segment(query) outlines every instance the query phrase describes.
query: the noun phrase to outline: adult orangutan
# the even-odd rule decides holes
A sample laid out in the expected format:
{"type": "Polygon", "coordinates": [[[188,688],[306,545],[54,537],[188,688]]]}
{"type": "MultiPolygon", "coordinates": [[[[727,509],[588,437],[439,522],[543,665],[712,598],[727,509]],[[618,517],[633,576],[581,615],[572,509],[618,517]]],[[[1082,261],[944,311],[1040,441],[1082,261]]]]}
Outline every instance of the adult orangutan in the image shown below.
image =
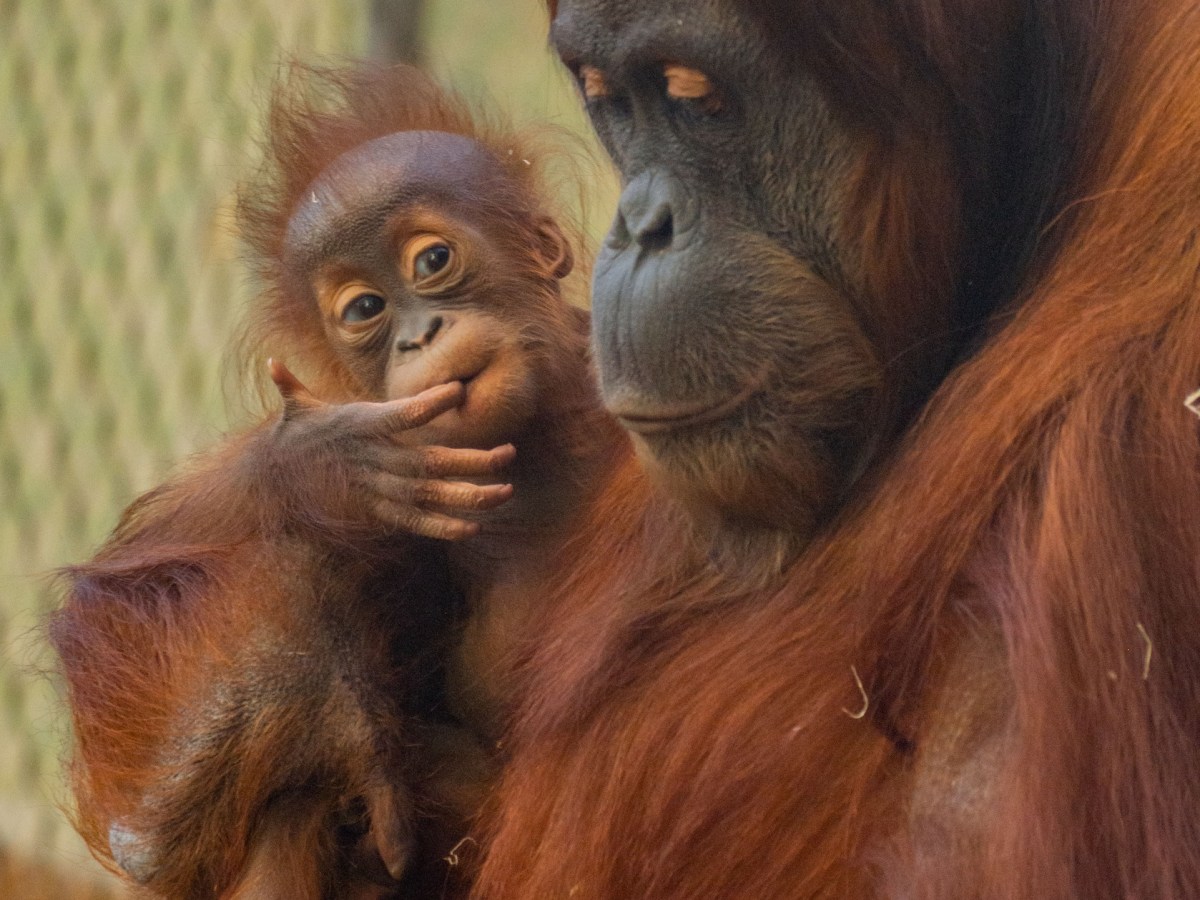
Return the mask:
{"type": "Polygon", "coordinates": [[[573,556],[561,550],[613,484],[642,500],[630,477],[630,442],[600,408],[588,361],[585,314],[564,302],[559,285],[574,265],[570,245],[547,209],[533,164],[548,160],[510,131],[474,122],[464,105],[411,69],[304,72],[280,87],[272,110],[268,167],[243,193],[243,218],[268,284],[250,340],[303,363],[328,401],[317,400],[279,361],[270,366],[285,401],[282,413],[202,457],[185,473],[136,502],[96,559],[70,570],[71,594],[53,629],[71,694],[78,746],[74,775],[81,829],[98,855],[158,896],[264,898],[443,896],[461,889],[467,866],[451,867],[442,859],[465,834],[495,771],[491,752],[514,687],[511,653],[550,601],[573,556]]]}
{"type": "Polygon", "coordinates": [[[477,896],[490,898],[1176,898],[1200,895],[1200,425],[1183,402],[1200,381],[1200,7],[1188,0],[1115,3],[1096,0],[808,0],[558,0],[551,42],[578,77],[595,128],[624,177],[619,213],[595,270],[593,331],[605,404],[628,426],[657,480],[746,552],[815,521],[819,533],[774,591],[642,590],[643,571],[661,556],[651,542],[575,592],[540,634],[524,711],[515,720],[477,896]]]}

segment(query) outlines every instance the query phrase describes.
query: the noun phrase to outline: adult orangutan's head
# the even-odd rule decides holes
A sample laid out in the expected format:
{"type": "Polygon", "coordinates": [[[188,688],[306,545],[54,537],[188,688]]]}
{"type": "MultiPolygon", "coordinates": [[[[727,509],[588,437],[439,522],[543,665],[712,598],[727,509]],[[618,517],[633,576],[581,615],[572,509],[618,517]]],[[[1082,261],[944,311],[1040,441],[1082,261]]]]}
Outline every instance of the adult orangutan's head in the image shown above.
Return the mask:
{"type": "MultiPolygon", "coordinates": [[[[981,198],[996,196],[987,123],[960,115],[968,102],[985,89],[972,77],[976,63],[931,41],[929,48],[896,43],[893,19],[903,13],[869,2],[746,3],[739,0],[561,0],[555,7],[551,40],[569,69],[575,74],[597,132],[623,177],[622,200],[595,267],[594,332],[604,402],[634,435],[649,466],[675,494],[700,513],[737,526],[807,533],[835,508],[878,445],[893,434],[942,374],[964,326],[994,290],[991,274],[977,267],[973,243],[986,205],[981,198]]],[[[1009,32],[1006,3],[982,5],[976,22],[958,24],[960,46],[995,47],[1009,32]],[[961,29],[980,35],[977,42],[964,41],[961,29]]],[[[993,246],[991,266],[1005,255],[993,246]]]]}

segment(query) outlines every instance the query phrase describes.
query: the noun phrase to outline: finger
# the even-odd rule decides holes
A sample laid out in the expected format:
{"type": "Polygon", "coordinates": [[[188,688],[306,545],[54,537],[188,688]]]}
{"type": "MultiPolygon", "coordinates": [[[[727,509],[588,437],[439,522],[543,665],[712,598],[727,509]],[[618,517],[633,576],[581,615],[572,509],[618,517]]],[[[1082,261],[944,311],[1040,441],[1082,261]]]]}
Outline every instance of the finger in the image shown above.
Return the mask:
{"type": "Polygon", "coordinates": [[[492,509],[508,501],[513,496],[513,487],[509,484],[478,485],[465,482],[454,482],[423,480],[381,474],[372,480],[371,486],[375,492],[386,499],[421,508],[436,507],[448,510],[479,511],[492,509]]]}
{"type": "Polygon", "coordinates": [[[479,523],[462,520],[438,513],[418,510],[413,507],[380,498],[374,505],[376,514],[381,521],[404,533],[441,540],[458,541],[474,536],[480,531],[479,523]]]}
{"type": "Polygon", "coordinates": [[[412,397],[378,404],[373,425],[382,434],[422,426],[443,413],[460,405],[465,395],[465,390],[461,382],[454,381],[432,387],[412,397]]]}
{"type": "Polygon", "coordinates": [[[285,412],[298,408],[320,404],[307,388],[290,370],[282,361],[272,358],[268,362],[269,374],[284,400],[285,412]]]}
{"type": "Polygon", "coordinates": [[[513,495],[513,488],[512,484],[478,485],[462,482],[424,481],[418,491],[418,502],[425,507],[436,507],[451,511],[481,511],[493,509],[508,501],[513,495]]]}
{"type": "Polygon", "coordinates": [[[516,448],[511,444],[506,444],[491,450],[455,449],[440,447],[426,448],[420,451],[422,473],[428,477],[451,477],[496,475],[501,472],[512,463],[516,455],[516,448]]]}

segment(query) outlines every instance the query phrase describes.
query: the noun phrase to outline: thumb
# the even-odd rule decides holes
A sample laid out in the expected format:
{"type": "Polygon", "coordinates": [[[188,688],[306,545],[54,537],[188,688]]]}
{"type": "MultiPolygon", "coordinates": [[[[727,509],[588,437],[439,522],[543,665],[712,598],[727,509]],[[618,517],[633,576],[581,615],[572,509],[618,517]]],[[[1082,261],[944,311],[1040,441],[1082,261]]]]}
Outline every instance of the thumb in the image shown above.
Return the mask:
{"type": "Polygon", "coordinates": [[[290,370],[282,361],[272,358],[267,361],[270,376],[284,401],[284,415],[286,419],[300,410],[321,405],[319,401],[309,390],[290,370]]]}

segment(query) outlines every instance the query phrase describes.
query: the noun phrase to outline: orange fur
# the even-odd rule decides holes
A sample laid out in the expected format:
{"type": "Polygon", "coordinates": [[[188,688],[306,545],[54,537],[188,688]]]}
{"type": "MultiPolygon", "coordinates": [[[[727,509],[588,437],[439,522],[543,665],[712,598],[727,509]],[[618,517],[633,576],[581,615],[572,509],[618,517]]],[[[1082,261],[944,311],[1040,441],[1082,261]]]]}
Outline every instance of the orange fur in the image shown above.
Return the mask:
{"type": "MultiPolygon", "coordinates": [[[[770,591],[736,573],[721,576],[697,564],[678,513],[648,499],[643,475],[627,461],[591,505],[561,557],[579,563],[550,580],[550,601],[524,660],[522,705],[507,740],[505,781],[490,805],[478,897],[672,898],[689,897],[1173,898],[1200,895],[1200,776],[1196,772],[1200,671],[1200,426],[1183,401],[1200,383],[1197,204],[1200,193],[1200,12],[1180,0],[1125,5],[1077,0],[992,6],[979,0],[778,3],[752,5],[797,25],[789,40],[849,119],[878,141],[880,166],[862,180],[845,230],[860,234],[884,296],[893,282],[905,301],[918,299],[926,269],[983,272],[998,309],[975,352],[943,382],[899,447],[885,453],[833,525],[770,591]],[[998,665],[1003,753],[977,770],[990,788],[986,808],[972,810],[983,840],[966,862],[927,844],[914,826],[914,800],[956,666],[977,632],[997,638],[998,665]],[[972,139],[939,148],[932,158],[955,161],[954,179],[972,179],[1002,130],[1017,128],[1009,154],[1042,153],[988,211],[996,244],[945,245],[944,260],[907,260],[905,230],[939,227],[940,195],[905,194],[928,182],[923,145],[888,129],[926,106],[956,109],[972,139]],[[992,66],[1036,74],[1015,98],[988,87],[992,66]],[[1007,101],[1020,109],[1019,121],[1000,121],[1007,101]]],[[[180,689],[145,685],[183,671],[206,650],[175,598],[214,578],[221,562],[201,516],[198,532],[161,530],[165,561],[142,547],[134,563],[155,588],[136,605],[104,593],[105,576],[129,577],[120,557],[97,560],[67,609],[67,667],[95,665],[103,691],[72,675],[77,718],[82,714],[81,750],[115,769],[146,759],[145,736],[115,728],[105,702],[144,716],[151,732],[181,699],[180,689]],[[125,639],[155,650],[130,663],[117,652],[125,639]],[[127,699],[110,673],[130,673],[134,691],[127,699]],[[187,566],[175,563],[185,535],[187,566]]],[[[88,787],[80,795],[120,805],[124,789],[88,787]]]]}
{"type": "MultiPolygon", "coordinates": [[[[644,590],[646,572],[666,551],[651,539],[578,587],[531,666],[534,682],[496,810],[492,846],[476,891],[479,897],[671,898],[700,897],[1176,898],[1200,895],[1200,778],[1194,760],[1200,737],[1200,429],[1183,401],[1200,383],[1200,248],[1196,239],[1200,175],[1200,11],[1184,2],[1125,5],[1065,1],[1026,6],[1020,25],[1038,55],[1012,60],[1037,72],[1044,92],[1022,138],[1044,155],[1012,208],[1009,295],[978,352],[952,372],[891,458],[772,595],[644,590]],[[994,799],[977,814],[980,854],[963,864],[948,848],[921,846],[911,806],[945,677],[976,630],[999,636],[1002,752],[980,771],[994,799]],[[853,673],[862,674],[871,712],[860,722],[845,713],[862,707],[853,673]]],[[[800,53],[850,116],[884,125],[898,104],[942,102],[898,77],[895,56],[867,51],[900,30],[987,137],[996,99],[980,88],[982,47],[996,20],[980,3],[763,4],[776,35],[791,21],[800,53]]],[[[921,168],[920,149],[902,142],[883,147],[890,169],[921,168]]],[[[859,213],[928,198],[902,194],[878,194],[858,206],[859,213]]],[[[877,259],[887,279],[906,279],[901,258],[884,246],[877,259]]],[[[978,147],[956,147],[961,172],[978,162],[978,147]]]]}
{"type": "MultiPolygon", "coordinates": [[[[78,828],[98,858],[164,898],[382,896],[398,889],[388,878],[411,860],[409,891],[429,877],[450,895],[461,889],[467,867],[452,871],[440,860],[470,819],[474,769],[462,787],[454,777],[476,763],[453,745],[443,753],[420,731],[425,713],[442,723],[448,700],[428,700],[459,626],[462,598],[486,610],[494,581],[536,594],[539,568],[487,558],[486,544],[473,568],[449,563],[445,547],[371,526],[371,520],[341,513],[358,499],[336,467],[324,469],[276,450],[277,414],[256,427],[234,436],[131,505],[97,557],[63,572],[69,594],[50,626],[69,692],[76,742],[71,772],[78,828]],[[388,849],[375,838],[386,828],[388,849]]],[[[513,259],[491,259],[472,305],[490,302],[493,326],[517,330],[531,367],[555,392],[511,438],[523,447],[513,480],[550,498],[529,512],[538,522],[499,523],[524,535],[532,558],[558,559],[553,551],[572,518],[551,504],[590,495],[583,473],[601,483],[630,449],[617,428],[600,414],[588,367],[582,315],[565,305],[557,280],[570,268],[569,249],[546,230],[538,141],[469,114],[467,106],[412,69],[297,70],[272,104],[266,168],[241,194],[246,235],[266,283],[246,338],[256,352],[293,353],[332,400],[366,400],[324,335],[318,313],[280,265],[283,235],[306,185],[344,151],[394,131],[435,129],[473,137],[499,158],[504,174],[478,201],[478,220],[500,225],[511,242],[513,259]]],[[[504,668],[504,646],[477,665],[504,668]]],[[[507,246],[471,248],[499,255],[507,246]]]]}

